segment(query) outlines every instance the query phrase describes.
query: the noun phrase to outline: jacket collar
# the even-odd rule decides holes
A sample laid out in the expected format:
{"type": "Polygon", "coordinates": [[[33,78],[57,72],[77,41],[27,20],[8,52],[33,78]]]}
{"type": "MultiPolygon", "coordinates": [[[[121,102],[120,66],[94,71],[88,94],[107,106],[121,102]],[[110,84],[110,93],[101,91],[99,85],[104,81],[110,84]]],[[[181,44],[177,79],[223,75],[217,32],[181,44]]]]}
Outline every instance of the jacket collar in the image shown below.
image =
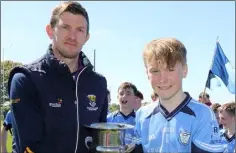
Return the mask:
{"type": "MultiPolygon", "coordinates": [[[[60,60],[55,57],[52,50],[52,45],[50,44],[47,50],[46,57],[46,59],[47,65],[52,69],[50,70],[55,71],[60,74],[69,74],[71,73],[68,66],[67,65],[67,64],[60,60]]],[[[93,68],[93,67],[90,61],[85,54],[81,51],[80,50],[79,57],[79,63],[77,64],[82,64],[78,67],[88,67],[91,71],[93,68]]]]}

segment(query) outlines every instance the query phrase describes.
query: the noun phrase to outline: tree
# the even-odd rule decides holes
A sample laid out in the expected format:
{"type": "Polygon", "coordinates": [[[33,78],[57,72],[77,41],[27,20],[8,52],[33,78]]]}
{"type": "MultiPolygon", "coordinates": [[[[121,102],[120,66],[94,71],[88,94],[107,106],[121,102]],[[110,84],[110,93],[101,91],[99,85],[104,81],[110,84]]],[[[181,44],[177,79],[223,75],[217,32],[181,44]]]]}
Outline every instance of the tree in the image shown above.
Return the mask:
{"type": "Polygon", "coordinates": [[[118,104],[112,103],[113,104],[109,105],[109,111],[112,112],[113,112],[120,109],[120,106],[118,104]]]}
{"type": "Polygon", "coordinates": [[[15,62],[8,60],[1,62],[1,77],[0,75],[1,82],[1,86],[0,99],[1,97],[0,101],[0,105],[2,105],[4,102],[9,101],[8,93],[7,90],[9,74],[13,67],[14,69],[14,67],[19,65],[23,65],[23,64],[19,62],[15,62]]]}

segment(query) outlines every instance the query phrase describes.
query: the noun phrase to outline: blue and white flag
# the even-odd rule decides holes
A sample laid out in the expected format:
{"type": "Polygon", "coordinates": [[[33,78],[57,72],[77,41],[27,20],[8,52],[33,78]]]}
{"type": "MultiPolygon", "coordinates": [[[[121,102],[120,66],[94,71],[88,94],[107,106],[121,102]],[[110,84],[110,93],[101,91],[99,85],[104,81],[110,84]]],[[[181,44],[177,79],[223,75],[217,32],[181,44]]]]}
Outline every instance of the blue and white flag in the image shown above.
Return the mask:
{"type": "Polygon", "coordinates": [[[225,85],[232,94],[235,94],[235,69],[229,61],[227,57],[225,55],[218,41],[216,44],[216,48],[214,57],[211,69],[210,69],[207,80],[206,85],[207,88],[212,89],[216,86],[221,86],[221,83],[216,79],[220,78],[225,85]]]}

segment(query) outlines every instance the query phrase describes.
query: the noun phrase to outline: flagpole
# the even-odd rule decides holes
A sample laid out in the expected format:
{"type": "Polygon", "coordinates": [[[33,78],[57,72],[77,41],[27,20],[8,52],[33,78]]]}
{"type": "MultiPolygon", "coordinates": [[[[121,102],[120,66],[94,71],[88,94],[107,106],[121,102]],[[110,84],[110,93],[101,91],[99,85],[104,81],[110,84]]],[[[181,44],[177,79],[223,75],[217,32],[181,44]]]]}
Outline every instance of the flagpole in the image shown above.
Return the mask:
{"type": "MultiPolygon", "coordinates": [[[[212,59],[212,63],[210,68],[210,70],[213,64],[214,59],[216,54],[216,50],[215,48],[214,54],[212,59]]],[[[205,96],[206,90],[207,86],[206,88],[206,83],[207,83],[206,81],[203,93],[203,96],[205,96]]],[[[219,36],[217,36],[216,40],[217,44],[219,42],[218,39],[219,41],[219,36]]],[[[209,74],[211,73],[208,72],[207,80],[208,80],[209,74]]],[[[217,47],[217,46],[216,45],[216,47],[217,47]]]]}

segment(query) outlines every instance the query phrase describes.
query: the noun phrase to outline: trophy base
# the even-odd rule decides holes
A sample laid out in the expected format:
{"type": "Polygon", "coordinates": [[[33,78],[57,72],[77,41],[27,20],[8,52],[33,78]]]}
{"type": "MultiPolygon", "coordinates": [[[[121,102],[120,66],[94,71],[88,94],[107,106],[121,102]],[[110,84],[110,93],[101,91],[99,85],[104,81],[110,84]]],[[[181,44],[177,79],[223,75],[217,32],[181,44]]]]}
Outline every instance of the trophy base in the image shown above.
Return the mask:
{"type": "Polygon", "coordinates": [[[108,146],[110,147],[97,146],[96,149],[97,152],[102,153],[125,153],[125,147],[119,146],[121,147],[114,147],[108,146]]]}

